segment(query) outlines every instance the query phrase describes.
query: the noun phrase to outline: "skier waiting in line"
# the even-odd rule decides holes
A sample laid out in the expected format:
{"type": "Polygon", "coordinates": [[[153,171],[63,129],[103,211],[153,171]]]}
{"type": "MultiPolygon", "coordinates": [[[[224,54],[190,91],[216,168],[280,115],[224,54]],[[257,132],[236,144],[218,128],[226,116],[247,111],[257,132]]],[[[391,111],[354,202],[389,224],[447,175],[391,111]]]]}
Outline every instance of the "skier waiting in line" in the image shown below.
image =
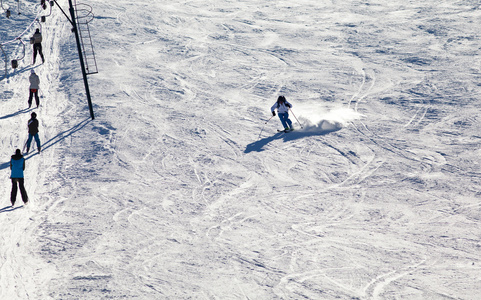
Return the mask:
{"type": "Polygon", "coordinates": [[[37,53],[40,54],[41,60],[42,58],[42,63],[44,63],[44,57],[43,55],[41,41],[42,43],[42,36],[39,29],[36,29],[36,31],[30,40],[31,44],[33,44],[33,52],[34,50],[33,57],[33,64],[35,64],[37,53]]]}
{"type": "Polygon", "coordinates": [[[18,186],[20,190],[23,202],[26,204],[28,203],[28,197],[24,185],[24,178],[25,160],[22,154],[20,149],[16,149],[15,154],[11,156],[10,164],[11,174],[12,187],[11,194],[11,203],[13,208],[16,201],[18,186]]]}
{"type": "Polygon", "coordinates": [[[283,126],[285,131],[290,131],[294,130],[292,123],[292,122],[289,118],[288,110],[293,106],[288,102],[284,96],[279,96],[276,103],[271,107],[271,111],[273,116],[274,116],[276,115],[275,111],[277,108],[279,118],[283,126]]]}
{"type": "Polygon", "coordinates": [[[32,104],[32,99],[34,95],[35,97],[35,102],[36,100],[37,109],[39,106],[39,98],[38,93],[40,81],[38,76],[32,68],[31,73],[31,74],[29,78],[30,84],[30,88],[29,86],[30,92],[28,102],[28,107],[30,108],[32,104]]]}
{"type": "Polygon", "coordinates": [[[37,116],[35,112],[32,112],[31,117],[31,118],[28,122],[28,131],[29,135],[26,146],[27,146],[26,151],[27,155],[29,151],[32,138],[36,138],[35,139],[37,146],[38,151],[40,154],[41,148],[40,140],[38,135],[39,129],[38,131],[39,123],[37,119],[36,120],[36,116],[37,116]]]}

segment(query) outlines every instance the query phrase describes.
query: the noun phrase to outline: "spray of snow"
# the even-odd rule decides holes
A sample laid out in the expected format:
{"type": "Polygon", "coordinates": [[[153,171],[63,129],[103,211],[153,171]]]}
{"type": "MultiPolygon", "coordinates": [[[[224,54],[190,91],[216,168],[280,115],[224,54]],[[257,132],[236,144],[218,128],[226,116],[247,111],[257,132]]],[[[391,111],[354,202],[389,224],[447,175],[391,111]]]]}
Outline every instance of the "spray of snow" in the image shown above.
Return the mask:
{"type": "Polygon", "coordinates": [[[304,103],[296,105],[295,110],[296,115],[303,126],[305,131],[319,131],[323,132],[328,131],[335,131],[347,126],[351,122],[362,118],[362,114],[359,113],[350,108],[342,107],[326,107],[325,105],[304,103]]]}

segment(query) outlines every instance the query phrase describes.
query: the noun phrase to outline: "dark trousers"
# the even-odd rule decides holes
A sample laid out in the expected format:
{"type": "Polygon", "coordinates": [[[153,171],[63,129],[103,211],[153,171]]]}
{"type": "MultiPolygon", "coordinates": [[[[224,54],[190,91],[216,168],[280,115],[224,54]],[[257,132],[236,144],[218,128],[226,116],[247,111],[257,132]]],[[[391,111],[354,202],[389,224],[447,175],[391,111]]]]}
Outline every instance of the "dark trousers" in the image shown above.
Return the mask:
{"type": "Polygon", "coordinates": [[[39,102],[38,89],[30,89],[30,92],[28,102],[29,108],[31,107],[32,101],[33,96],[35,96],[35,99],[37,107],[39,106],[39,102]]]}
{"type": "Polygon", "coordinates": [[[44,58],[42,50],[42,46],[41,43],[35,43],[33,46],[34,53],[33,56],[33,63],[35,63],[36,59],[37,53],[39,54],[42,60],[42,62],[44,62],[44,58]]]}
{"type": "Polygon", "coordinates": [[[24,178],[11,178],[12,184],[11,199],[12,207],[15,203],[17,194],[18,187],[17,189],[17,183],[20,190],[23,202],[26,203],[28,202],[28,198],[24,185],[24,178]]]}

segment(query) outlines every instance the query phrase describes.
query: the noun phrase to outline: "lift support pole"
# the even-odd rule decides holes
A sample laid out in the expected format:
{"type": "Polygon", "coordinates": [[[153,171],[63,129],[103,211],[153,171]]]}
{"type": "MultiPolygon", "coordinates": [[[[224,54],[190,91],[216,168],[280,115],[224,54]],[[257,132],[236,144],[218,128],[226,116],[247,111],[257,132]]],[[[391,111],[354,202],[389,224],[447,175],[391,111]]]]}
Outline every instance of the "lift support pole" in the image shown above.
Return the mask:
{"type": "Polygon", "coordinates": [[[58,4],[56,0],[53,0],[61,10],[64,15],[65,15],[72,25],[73,27],[72,31],[75,33],[76,40],[79,57],[85,88],[90,114],[92,120],[95,118],[94,115],[92,103],[90,94],[85,65],[83,57],[80,39],[77,24],[75,17],[75,12],[74,7],[71,0],[69,0],[69,7],[71,19],[70,20],[63,10],[58,4]]]}
{"type": "Polygon", "coordinates": [[[83,57],[80,39],[77,24],[75,17],[75,11],[72,2],[72,0],[69,0],[70,12],[70,13],[72,20],[73,30],[75,34],[78,51],[79,57],[85,88],[88,103],[91,117],[92,121],[95,118],[94,115],[92,103],[89,88],[87,77],[87,75],[84,62],[83,57]]]}

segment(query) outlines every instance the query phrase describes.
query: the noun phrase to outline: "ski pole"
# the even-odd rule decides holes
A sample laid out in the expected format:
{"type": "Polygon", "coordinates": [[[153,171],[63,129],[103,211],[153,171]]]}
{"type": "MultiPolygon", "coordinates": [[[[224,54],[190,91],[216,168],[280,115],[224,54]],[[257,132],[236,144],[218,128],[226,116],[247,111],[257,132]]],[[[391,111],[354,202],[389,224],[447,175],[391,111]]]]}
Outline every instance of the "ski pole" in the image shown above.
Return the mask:
{"type": "Polygon", "coordinates": [[[292,114],[295,118],[299,124],[302,130],[303,127],[293,112],[292,109],[289,108],[289,110],[290,110],[292,114]]]}
{"type": "Polygon", "coordinates": [[[265,126],[274,116],[271,116],[265,123],[262,128],[258,138],[260,138],[261,135],[265,126]]]}
{"type": "Polygon", "coordinates": [[[26,146],[28,141],[28,138],[25,142],[25,143],[23,147],[22,153],[26,152],[25,151],[26,146]]]}

